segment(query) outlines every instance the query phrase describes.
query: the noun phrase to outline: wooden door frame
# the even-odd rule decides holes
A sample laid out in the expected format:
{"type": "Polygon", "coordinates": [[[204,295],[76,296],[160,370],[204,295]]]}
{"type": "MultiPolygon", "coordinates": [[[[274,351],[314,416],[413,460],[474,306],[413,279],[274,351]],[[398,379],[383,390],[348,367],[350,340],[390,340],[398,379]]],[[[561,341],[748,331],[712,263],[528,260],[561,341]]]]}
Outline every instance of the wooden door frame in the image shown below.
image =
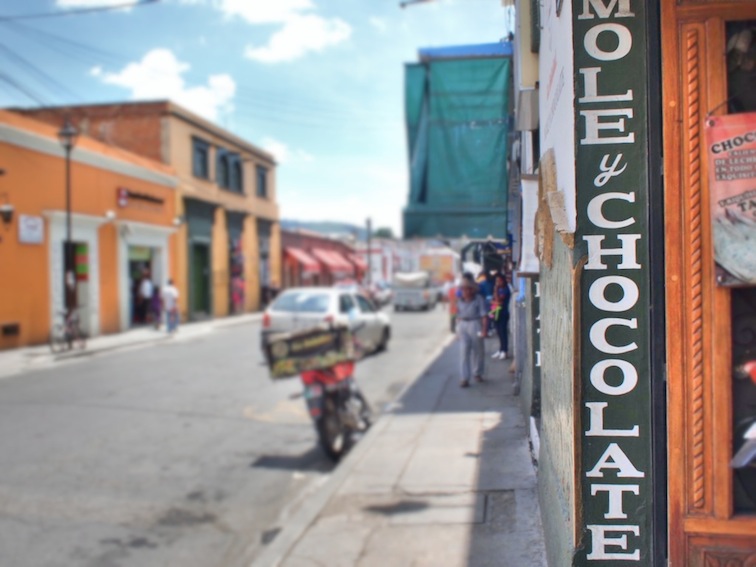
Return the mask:
{"type": "Polygon", "coordinates": [[[733,20],[756,19],[756,1],[677,2],[666,0],[662,1],[662,71],[664,144],[667,352],[668,403],[669,539],[670,565],[684,567],[699,565],[739,565],[756,560],[756,517],[733,516],[733,484],[729,462],[732,452],[732,390],[729,386],[731,371],[731,343],[721,337],[730,337],[730,292],[715,285],[712,247],[704,121],[708,113],[719,106],[715,114],[723,114],[727,96],[724,22],[733,20]]]}

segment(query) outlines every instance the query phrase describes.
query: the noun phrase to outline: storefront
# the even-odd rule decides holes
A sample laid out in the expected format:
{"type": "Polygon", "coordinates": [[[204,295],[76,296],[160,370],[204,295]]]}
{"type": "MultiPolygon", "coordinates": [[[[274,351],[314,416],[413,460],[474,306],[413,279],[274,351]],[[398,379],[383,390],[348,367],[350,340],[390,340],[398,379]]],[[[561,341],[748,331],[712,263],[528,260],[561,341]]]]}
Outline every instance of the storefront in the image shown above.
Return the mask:
{"type": "MultiPolygon", "coordinates": [[[[101,333],[100,316],[100,249],[99,228],[107,222],[107,218],[80,214],[73,214],[72,219],[72,239],[75,250],[75,272],[76,283],[75,304],[78,310],[82,329],[92,337],[101,333]]],[[[66,232],[66,215],[61,211],[49,211],[45,213],[49,229],[50,321],[58,321],[66,306],[63,282],[64,278],[64,267],[66,232]]]]}
{"type": "Polygon", "coordinates": [[[208,202],[185,198],[184,203],[184,210],[188,233],[187,239],[188,255],[187,277],[188,281],[188,318],[193,319],[202,319],[213,315],[212,304],[213,291],[212,272],[212,259],[213,227],[216,205],[208,202]]]}
{"type": "Polygon", "coordinates": [[[271,270],[271,253],[272,223],[258,218],[256,225],[257,229],[258,253],[258,274],[260,289],[261,306],[266,306],[273,298],[276,292],[272,285],[271,270]]]}
{"type": "Polygon", "coordinates": [[[229,314],[240,314],[245,311],[246,299],[245,258],[243,247],[243,230],[246,213],[226,211],[226,224],[228,233],[229,255],[228,263],[229,299],[229,314]]]}
{"type": "Polygon", "coordinates": [[[144,278],[150,279],[154,294],[159,294],[161,288],[170,277],[170,237],[176,231],[174,226],[159,226],[129,221],[118,221],[116,225],[118,235],[120,275],[119,279],[120,293],[120,308],[122,329],[154,322],[150,308],[151,302],[146,298],[141,297],[141,283],[144,278]]]}
{"type": "Polygon", "coordinates": [[[321,265],[326,276],[323,283],[330,285],[344,279],[355,277],[355,267],[340,253],[336,251],[319,248],[313,248],[311,251],[312,255],[321,265]]]}
{"type": "Polygon", "coordinates": [[[66,157],[57,136],[57,128],[8,112],[0,111],[0,168],[7,172],[0,181],[0,193],[15,213],[7,220],[0,244],[0,251],[7,265],[14,266],[14,277],[0,282],[0,322],[13,333],[3,331],[0,349],[48,341],[51,326],[60,320],[68,304],[77,310],[83,330],[91,336],[128,329],[132,322],[131,274],[138,268],[148,267],[153,278],[163,279],[169,271],[173,252],[171,242],[175,216],[174,190],[177,182],[170,168],[124,151],[116,149],[80,135],[70,155],[70,208],[73,278],[64,283],[65,253],[69,213],[66,198],[66,157]]]}
{"type": "Polygon", "coordinates": [[[756,475],[754,467],[734,471],[730,460],[743,443],[743,432],[756,418],[756,386],[743,370],[747,361],[756,360],[756,235],[753,190],[756,177],[756,45],[756,2],[696,2],[662,3],[662,52],[666,242],[666,287],[668,343],[669,471],[669,565],[753,565],[756,560],[756,475]]]}
{"type": "Polygon", "coordinates": [[[285,288],[319,285],[322,277],[322,270],[318,261],[305,251],[299,248],[290,246],[284,247],[284,268],[283,272],[285,288]]]}

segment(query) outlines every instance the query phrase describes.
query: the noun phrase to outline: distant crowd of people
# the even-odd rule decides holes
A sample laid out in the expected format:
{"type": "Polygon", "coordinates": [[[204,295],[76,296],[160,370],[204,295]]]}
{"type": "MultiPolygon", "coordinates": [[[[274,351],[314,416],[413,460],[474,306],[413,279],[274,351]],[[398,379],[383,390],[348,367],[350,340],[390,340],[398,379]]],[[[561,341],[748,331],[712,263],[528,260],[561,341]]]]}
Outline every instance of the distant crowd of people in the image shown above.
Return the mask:
{"type": "Polygon", "coordinates": [[[156,329],[160,328],[163,314],[165,314],[167,332],[171,334],[177,330],[179,322],[179,316],[178,303],[179,293],[171,278],[161,289],[151,278],[149,270],[143,269],[140,278],[136,280],[132,295],[133,299],[133,309],[132,320],[134,324],[152,324],[156,329]]]}
{"type": "Polygon", "coordinates": [[[472,380],[482,383],[485,366],[484,353],[484,338],[495,332],[499,341],[499,347],[491,358],[502,360],[508,358],[508,329],[510,314],[510,304],[512,293],[508,276],[500,271],[485,272],[481,271],[477,278],[470,272],[465,272],[456,284],[448,283],[444,292],[448,305],[451,329],[460,339],[462,358],[460,387],[468,387],[472,380]]]}

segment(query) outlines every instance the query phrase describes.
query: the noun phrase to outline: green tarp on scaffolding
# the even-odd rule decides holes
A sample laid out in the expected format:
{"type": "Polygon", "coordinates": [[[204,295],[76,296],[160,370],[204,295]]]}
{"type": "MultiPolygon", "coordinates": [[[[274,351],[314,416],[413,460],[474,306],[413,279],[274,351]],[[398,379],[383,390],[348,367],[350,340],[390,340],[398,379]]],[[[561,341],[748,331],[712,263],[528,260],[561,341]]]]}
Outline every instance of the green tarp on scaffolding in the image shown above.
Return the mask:
{"type": "Polygon", "coordinates": [[[431,60],[405,66],[405,106],[410,168],[410,191],[408,204],[404,211],[404,237],[443,237],[504,238],[507,233],[507,178],[510,72],[511,59],[507,57],[459,58],[431,60]]]}

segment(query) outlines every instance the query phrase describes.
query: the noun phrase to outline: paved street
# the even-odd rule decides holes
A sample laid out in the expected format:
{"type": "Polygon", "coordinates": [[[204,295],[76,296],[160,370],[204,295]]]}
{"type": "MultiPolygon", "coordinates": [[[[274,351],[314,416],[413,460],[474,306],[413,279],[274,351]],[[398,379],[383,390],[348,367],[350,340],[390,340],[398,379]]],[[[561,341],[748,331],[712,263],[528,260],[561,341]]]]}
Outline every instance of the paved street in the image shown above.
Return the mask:
{"type": "MultiPolygon", "coordinates": [[[[297,379],[272,383],[261,363],[257,323],[220,328],[208,334],[97,356],[0,380],[0,565],[26,566],[246,566],[278,532],[307,496],[326,481],[334,466],[319,451],[297,379]]],[[[446,314],[440,307],[433,313],[392,313],[393,339],[387,352],[371,357],[358,366],[357,379],[378,412],[426,368],[449,335],[446,314]]]]}

